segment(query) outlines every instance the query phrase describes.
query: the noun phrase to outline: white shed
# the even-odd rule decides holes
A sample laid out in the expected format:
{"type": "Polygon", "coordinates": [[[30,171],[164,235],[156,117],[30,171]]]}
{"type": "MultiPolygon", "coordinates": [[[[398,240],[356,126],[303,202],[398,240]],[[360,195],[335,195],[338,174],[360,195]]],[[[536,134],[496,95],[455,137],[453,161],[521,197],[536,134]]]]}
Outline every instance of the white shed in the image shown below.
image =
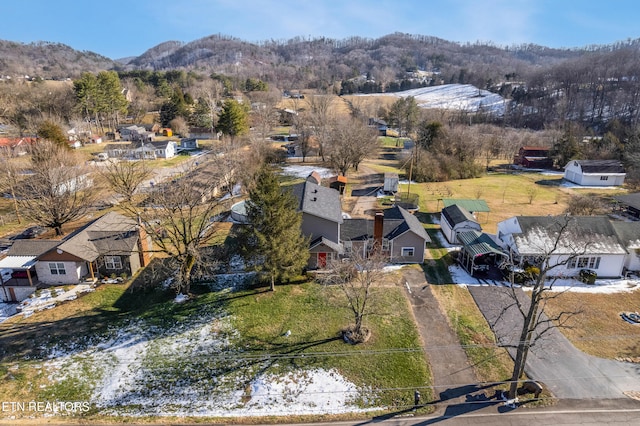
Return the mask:
{"type": "Polygon", "coordinates": [[[458,235],[459,233],[473,230],[478,231],[482,230],[481,226],[470,212],[463,207],[454,204],[442,209],[440,221],[441,230],[448,242],[452,244],[459,244],[458,235]]]}

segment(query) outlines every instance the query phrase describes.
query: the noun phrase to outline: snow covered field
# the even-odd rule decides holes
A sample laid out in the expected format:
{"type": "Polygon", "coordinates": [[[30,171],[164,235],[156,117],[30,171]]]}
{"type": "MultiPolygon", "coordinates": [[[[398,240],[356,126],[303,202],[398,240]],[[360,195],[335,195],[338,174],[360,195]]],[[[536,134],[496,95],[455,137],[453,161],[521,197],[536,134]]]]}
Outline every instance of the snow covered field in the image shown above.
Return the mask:
{"type": "Polygon", "coordinates": [[[507,102],[504,98],[497,94],[481,89],[469,84],[448,84],[438,86],[419,88],[400,92],[360,95],[363,96],[392,96],[405,98],[411,96],[415,98],[418,105],[423,108],[446,109],[450,109],[475,113],[482,111],[499,115],[504,114],[507,102]]]}

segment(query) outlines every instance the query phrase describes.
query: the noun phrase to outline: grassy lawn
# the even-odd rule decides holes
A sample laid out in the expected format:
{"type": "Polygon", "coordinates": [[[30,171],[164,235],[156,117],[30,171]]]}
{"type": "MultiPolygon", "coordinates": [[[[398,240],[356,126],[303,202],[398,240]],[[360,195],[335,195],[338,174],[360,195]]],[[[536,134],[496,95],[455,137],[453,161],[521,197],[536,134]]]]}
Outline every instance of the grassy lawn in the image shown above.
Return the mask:
{"type": "MultiPolygon", "coordinates": [[[[121,285],[103,285],[94,292],[51,310],[36,313],[27,318],[16,317],[0,325],[0,400],[38,400],[91,401],[94,387],[110,374],[110,370],[123,369],[123,364],[108,351],[95,349],[100,345],[143,336],[148,340],[144,352],[128,352],[126,364],[137,363],[145,375],[132,384],[141,397],[157,395],[158,390],[188,383],[195,395],[231,391],[263,374],[281,374],[319,368],[337,372],[351,382],[367,391],[355,402],[364,407],[387,407],[394,412],[412,405],[413,389],[431,385],[427,366],[410,310],[400,287],[378,288],[373,298],[376,315],[369,316],[365,323],[372,331],[372,337],[367,343],[355,346],[344,343],[338,333],[352,320],[340,290],[311,283],[278,286],[273,293],[260,288],[237,291],[202,292],[195,300],[182,304],[174,304],[172,293],[159,290],[132,292],[121,285]],[[202,333],[213,333],[228,344],[221,346],[202,346],[202,333]],[[197,349],[198,357],[184,356],[197,349]]],[[[92,411],[92,418],[103,418],[92,411]]],[[[423,397],[431,398],[426,390],[423,397]]]]}
{"type": "Polygon", "coordinates": [[[587,353],[598,357],[614,359],[619,358],[634,358],[636,362],[640,362],[640,326],[630,324],[622,320],[619,315],[622,312],[635,312],[640,311],[640,290],[629,293],[599,294],[568,292],[560,294],[556,297],[548,300],[545,310],[554,316],[563,311],[575,312],[582,311],[573,319],[571,328],[561,328],[562,333],[579,349],[587,353]]]}
{"type": "Polygon", "coordinates": [[[432,289],[441,306],[445,309],[449,321],[456,332],[465,351],[478,377],[481,382],[497,382],[506,380],[510,377],[513,366],[513,362],[506,350],[495,347],[495,337],[475,302],[466,288],[454,285],[433,285],[432,289]]]}
{"type": "MultiPolygon", "coordinates": [[[[234,315],[234,326],[243,337],[243,344],[260,353],[295,354],[309,354],[303,358],[297,357],[280,361],[278,368],[304,368],[308,367],[335,368],[349,380],[359,385],[385,391],[375,391],[379,404],[403,409],[413,404],[413,388],[430,385],[430,379],[416,329],[401,288],[379,288],[371,299],[376,305],[372,307],[376,314],[366,318],[366,326],[372,330],[372,337],[366,344],[358,345],[344,344],[338,333],[350,324],[351,314],[345,307],[341,289],[309,283],[301,285],[281,286],[274,292],[243,292],[229,302],[228,308],[234,315]],[[387,351],[390,349],[415,349],[411,351],[387,351]],[[289,329],[292,334],[284,337],[289,329]]],[[[424,397],[431,398],[426,391],[424,397]]]]}

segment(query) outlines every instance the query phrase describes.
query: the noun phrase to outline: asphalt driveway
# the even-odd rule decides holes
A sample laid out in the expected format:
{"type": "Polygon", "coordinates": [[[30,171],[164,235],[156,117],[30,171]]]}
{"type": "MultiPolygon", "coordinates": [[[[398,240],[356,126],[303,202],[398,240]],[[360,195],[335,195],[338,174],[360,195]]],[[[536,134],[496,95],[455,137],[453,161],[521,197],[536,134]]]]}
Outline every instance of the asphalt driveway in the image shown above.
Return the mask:
{"type": "MultiPolygon", "coordinates": [[[[557,398],[568,399],[608,399],[627,398],[626,392],[640,392],[640,365],[598,358],[585,354],[574,347],[559,330],[553,329],[542,337],[529,353],[525,371],[528,376],[544,383],[557,398]]],[[[509,288],[497,286],[470,286],[469,291],[493,330],[499,342],[516,342],[519,337],[522,318],[515,306],[508,308],[502,315],[500,321],[496,320],[504,309],[514,302],[509,288]]],[[[518,298],[527,305],[529,298],[521,290],[517,290],[518,298]]],[[[616,344],[613,340],[602,344],[616,344]]],[[[510,355],[515,356],[515,349],[510,355]]]]}

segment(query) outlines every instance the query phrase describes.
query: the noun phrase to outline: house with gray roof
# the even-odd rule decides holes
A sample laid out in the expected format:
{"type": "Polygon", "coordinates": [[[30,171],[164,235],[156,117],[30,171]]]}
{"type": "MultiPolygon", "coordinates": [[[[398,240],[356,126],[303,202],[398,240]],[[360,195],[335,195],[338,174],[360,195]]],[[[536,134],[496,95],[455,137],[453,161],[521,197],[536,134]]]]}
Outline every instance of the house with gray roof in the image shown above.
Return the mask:
{"type": "Polygon", "coordinates": [[[412,213],[398,206],[377,212],[374,219],[345,219],[341,231],[341,240],[344,251],[344,256],[348,257],[350,253],[358,251],[364,256],[372,250],[376,244],[381,248],[381,252],[387,257],[389,262],[396,263],[422,263],[424,260],[426,243],[431,241],[422,224],[412,213]]]}
{"type": "Polygon", "coordinates": [[[302,233],[310,239],[310,257],[308,265],[309,269],[323,268],[332,260],[349,256],[354,250],[361,250],[365,256],[370,251],[374,244],[378,243],[390,262],[399,263],[420,263],[424,260],[425,245],[430,239],[420,221],[408,211],[400,207],[393,207],[380,212],[375,219],[359,219],[343,218],[340,194],[336,189],[323,186],[319,174],[313,172],[305,181],[288,188],[299,202],[298,209],[302,214],[302,233]]]}
{"type": "Polygon", "coordinates": [[[622,186],[626,175],[624,167],[620,161],[616,160],[571,160],[564,168],[564,179],[582,186],[622,186]]]}
{"type": "Polygon", "coordinates": [[[0,264],[4,263],[2,268],[10,268],[16,271],[27,271],[28,285],[34,288],[43,285],[76,284],[84,281],[93,282],[99,278],[125,274],[130,276],[150,262],[151,239],[134,220],[114,212],[109,212],[60,240],[43,240],[33,239],[16,241],[0,264]]]}
{"type": "Polygon", "coordinates": [[[302,233],[310,239],[310,247],[311,255],[309,261],[309,268],[313,269],[325,266],[328,262],[341,254],[340,239],[340,228],[343,222],[340,195],[337,190],[323,186],[318,183],[318,174],[311,174],[310,178],[289,188],[298,201],[298,209],[302,214],[302,233]]]}
{"type": "Polygon", "coordinates": [[[624,268],[628,271],[632,271],[636,272],[640,271],[640,222],[636,221],[629,222],[621,221],[610,221],[620,241],[626,249],[628,254],[625,259],[624,268]]]}
{"type": "Polygon", "coordinates": [[[596,272],[599,277],[617,277],[622,276],[628,254],[627,248],[621,241],[612,222],[606,216],[516,216],[498,223],[496,242],[508,252],[516,262],[522,264],[542,258],[547,258],[548,265],[553,268],[551,272],[552,276],[575,276],[583,269],[590,269],[596,272]]]}
{"type": "Polygon", "coordinates": [[[440,224],[441,230],[447,241],[452,244],[459,244],[460,242],[458,236],[459,233],[472,230],[481,231],[482,227],[473,215],[465,208],[457,204],[453,204],[446,207],[441,210],[440,224]]]}
{"type": "Polygon", "coordinates": [[[58,245],[61,242],[57,240],[34,239],[32,240],[15,240],[13,244],[7,251],[7,255],[0,260],[0,270],[11,270],[10,279],[6,280],[0,275],[0,285],[2,289],[0,292],[0,301],[18,302],[23,300],[36,290],[38,282],[36,269],[36,265],[40,256],[58,245]]]}

